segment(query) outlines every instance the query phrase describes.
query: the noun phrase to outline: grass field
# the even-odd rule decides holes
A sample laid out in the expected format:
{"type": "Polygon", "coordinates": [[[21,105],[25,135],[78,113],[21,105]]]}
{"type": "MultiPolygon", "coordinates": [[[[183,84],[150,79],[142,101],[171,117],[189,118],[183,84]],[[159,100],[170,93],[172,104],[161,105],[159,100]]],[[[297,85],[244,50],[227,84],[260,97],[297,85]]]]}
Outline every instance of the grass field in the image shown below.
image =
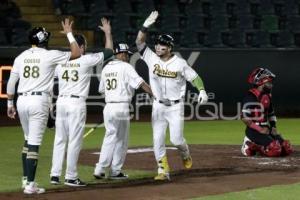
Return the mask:
{"type": "MultiPolygon", "coordinates": [[[[21,164],[20,154],[23,142],[23,135],[21,127],[0,127],[0,149],[1,153],[0,172],[0,192],[9,191],[15,191],[20,190],[21,164]]],[[[205,121],[198,122],[194,121],[185,123],[185,136],[189,144],[241,144],[244,134],[244,125],[239,121],[205,121]]],[[[294,199],[300,195],[300,183],[288,186],[276,186],[241,192],[215,196],[200,198],[202,200],[245,199],[265,199],[268,197],[275,196],[277,197],[272,199],[294,199]],[[284,198],[280,198],[281,192],[285,195],[284,198]]],[[[49,182],[49,172],[51,165],[52,148],[54,136],[54,130],[48,129],[45,134],[40,153],[40,158],[37,173],[37,182],[41,185],[47,188],[53,188],[49,182]]],[[[129,147],[138,146],[152,146],[152,137],[151,124],[146,122],[140,122],[136,123],[131,123],[129,147]]],[[[298,133],[300,132],[300,119],[280,119],[278,125],[278,130],[283,133],[284,137],[292,141],[293,145],[300,145],[300,137],[298,133]]],[[[99,128],[84,140],[83,148],[88,149],[100,148],[104,132],[104,128],[99,128]]],[[[79,174],[82,179],[88,182],[94,182],[94,178],[92,177],[93,167],[85,166],[79,166],[79,174]]],[[[143,171],[127,171],[131,178],[136,178],[154,175],[143,171]]]]}

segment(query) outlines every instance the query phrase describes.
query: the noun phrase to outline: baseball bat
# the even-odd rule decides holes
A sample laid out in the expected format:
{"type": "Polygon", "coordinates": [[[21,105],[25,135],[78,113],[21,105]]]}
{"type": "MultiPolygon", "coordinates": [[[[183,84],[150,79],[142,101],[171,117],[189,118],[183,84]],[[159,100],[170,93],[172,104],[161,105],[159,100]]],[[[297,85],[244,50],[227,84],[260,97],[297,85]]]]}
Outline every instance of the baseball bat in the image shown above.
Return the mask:
{"type": "Polygon", "coordinates": [[[83,138],[86,138],[88,135],[101,126],[103,126],[103,124],[105,123],[101,122],[97,124],[93,127],[89,129],[89,131],[84,134],[83,138]]]}

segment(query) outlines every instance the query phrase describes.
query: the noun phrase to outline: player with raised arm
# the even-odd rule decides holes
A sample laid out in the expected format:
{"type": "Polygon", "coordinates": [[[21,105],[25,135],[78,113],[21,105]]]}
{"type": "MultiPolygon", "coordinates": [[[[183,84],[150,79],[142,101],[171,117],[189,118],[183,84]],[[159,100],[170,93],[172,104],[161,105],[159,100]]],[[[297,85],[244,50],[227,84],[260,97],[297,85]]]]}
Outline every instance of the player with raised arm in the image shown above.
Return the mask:
{"type": "Polygon", "coordinates": [[[15,87],[18,80],[19,80],[18,91],[17,109],[24,134],[24,138],[25,140],[22,152],[23,178],[22,185],[25,194],[31,194],[44,193],[45,189],[37,187],[37,185],[34,181],[38,162],[39,148],[42,142],[43,135],[46,127],[50,106],[49,97],[52,90],[53,84],[54,71],[57,64],[66,64],[68,60],[77,58],[81,56],[79,47],[72,33],[72,27],[73,21],[70,22],[69,19],[65,19],[62,23],[63,30],[61,33],[66,34],[70,43],[71,52],[65,52],[54,50],[49,50],[45,49],[48,45],[50,34],[44,28],[40,27],[33,28],[29,34],[29,40],[32,45],[33,46],[23,52],[15,59],[8,83],[7,88],[8,99],[7,106],[7,113],[8,117],[14,119],[16,114],[16,112],[13,101],[15,93],[15,87]]]}
{"type": "Polygon", "coordinates": [[[187,63],[184,59],[180,58],[172,53],[174,46],[174,40],[172,36],[168,34],[159,35],[155,42],[155,53],[145,44],[147,29],[153,24],[154,24],[158,16],[158,11],[153,11],[144,22],[143,26],[139,32],[136,40],[136,44],[142,58],[147,64],[149,71],[149,78],[151,87],[156,98],[153,103],[152,110],[152,117],[153,139],[155,157],[158,165],[158,175],[153,179],[158,180],[164,180],[169,179],[169,168],[165,146],[166,129],[169,124],[170,135],[170,139],[173,145],[177,147],[181,155],[184,167],[188,169],[192,167],[192,160],[188,146],[183,136],[184,116],[184,99],[186,88],[186,81],[192,82],[190,83],[199,90],[198,102],[202,104],[206,103],[208,99],[202,80],[195,71],[187,63]]]}
{"type": "Polygon", "coordinates": [[[57,106],[56,115],[56,132],[55,136],[52,161],[51,178],[50,182],[53,184],[59,184],[59,177],[61,176],[66,147],[67,149],[67,157],[65,179],[64,184],[70,186],[87,186],[84,182],[79,179],[77,169],[77,163],[82,143],[86,117],[86,99],[88,96],[90,85],[90,81],[94,66],[101,67],[103,62],[107,59],[113,56],[113,47],[110,22],[105,18],[101,19],[102,26],[98,26],[105,34],[105,48],[103,52],[95,53],[86,55],[87,42],[83,35],[75,35],[75,38],[80,48],[82,56],[79,58],[58,66],[56,70],[59,82],[59,93],[56,108],[57,106]]]}

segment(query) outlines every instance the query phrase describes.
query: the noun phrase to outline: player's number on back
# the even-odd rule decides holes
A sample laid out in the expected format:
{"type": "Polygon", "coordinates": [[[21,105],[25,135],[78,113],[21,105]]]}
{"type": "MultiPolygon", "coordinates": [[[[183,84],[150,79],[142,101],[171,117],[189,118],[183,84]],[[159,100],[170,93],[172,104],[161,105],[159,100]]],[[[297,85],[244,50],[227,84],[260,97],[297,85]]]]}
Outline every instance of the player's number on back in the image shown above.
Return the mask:
{"type": "Polygon", "coordinates": [[[108,90],[112,90],[116,88],[117,86],[117,80],[115,79],[107,79],[106,82],[106,89],[108,90]]]}
{"type": "Polygon", "coordinates": [[[63,74],[62,75],[62,79],[65,79],[68,83],[69,79],[75,82],[78,81],[79,77],[78,76],[78,71],[76,70],[70,70],[72,71],[65,70],[63,74]]]}
{"type": "Polygon", "coordinates": [[[23,77],[26,78],[32,77],[34,78],[38,78],[40,74],[39,73],[39,68],[38,66],[34,66],[30,67],[31,66],[25,66],[24,68],[23,77]]]}

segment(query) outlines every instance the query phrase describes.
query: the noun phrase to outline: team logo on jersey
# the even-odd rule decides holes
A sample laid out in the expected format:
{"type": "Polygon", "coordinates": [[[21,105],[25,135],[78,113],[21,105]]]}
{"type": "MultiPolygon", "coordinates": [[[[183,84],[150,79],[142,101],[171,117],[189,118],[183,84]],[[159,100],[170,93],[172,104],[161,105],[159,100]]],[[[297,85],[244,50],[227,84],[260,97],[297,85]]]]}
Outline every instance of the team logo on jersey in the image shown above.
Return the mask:
{"type": "Polygon", "coordinates": [[[155,64],[154,67],[153,74],[155,74],[161,77],[174,78],[178,77],[177,76],[177,72],[171,71],[167,69],[166,70],[161,68],[159,64],[155,64]]]}

